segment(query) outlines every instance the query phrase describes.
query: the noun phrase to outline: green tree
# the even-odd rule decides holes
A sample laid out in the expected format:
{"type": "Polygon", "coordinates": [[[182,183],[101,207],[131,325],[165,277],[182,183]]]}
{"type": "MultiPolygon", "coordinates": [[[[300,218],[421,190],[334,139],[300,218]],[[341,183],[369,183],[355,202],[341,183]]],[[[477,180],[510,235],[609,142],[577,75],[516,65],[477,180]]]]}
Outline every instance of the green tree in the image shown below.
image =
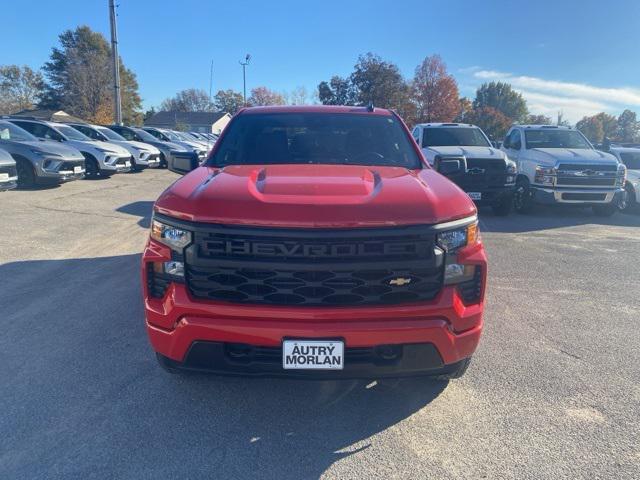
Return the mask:
{"type": "Polygon", "coordinates": [[[0,114],[6,114],[15,113],[22,110],[34,108],[42,96],[44,89],[44,80],[41,73],[33,70],[29,66],[7,65],[5,66],[0,66],[0,114]]]}
{"type": "Polygon", "coordinates": [[[522,95],[512,89],[511,85],[503,82],[490,82],[482,85],[478,88],[473,105],[475,110],[488,107],[498,111],[513,122],[523,122],[528,114],[526,102],[522,95]]]}
{"type": "Polygon", "coordinates": [[[152,117],[157,113],[156,109],[152,105],[152,107],[145,112],[144,111],[143,118],[143,122],[146,121],[152,117]]]}
{"type": "Polygon", "coordinates": [[[207,93],[203,90],[190,88],[179,92],[173,97],[165,99],[161,104],[160,109],[166,111],[193,112],[208,112],[215,111],[215,105],[207,93]]]}
{"type": "Polygon", "coordinates": [[[416,122],[451,122],[460,112],[461,107],[457,83],[452,75],[447,72],[446,65],[438,54],[425,58],[421,64],[416,68],[413,84],[413,97],[416,103],[416,122]]]}
{"type": "Polygon", "coordinates": [[[470,123],[479,126],[487,135],[492,140],[498,140],[503,138],[512,124],[512,120],[496,109],[489,107],[482,107],[478,108],[475,108],[465,115],[465,123],[470,123]]]}
{"type": "MultiPolygon", "coordinates": [[[[88,26],[81,26],[73,30],[67,30],[59,36],[60,48],[54,47],[49,60],[43,68],[48,81],[44,97],[41,102],[41,106],[51,108],[62,109],[73,115],[92,121],[97,121],[105,116],[112,116],[113,108],[112,70],[110,57],[111,53],[109,44],[102,34],[92,31],[88,26]]],[[[120,58],[121,92],[123,119],[126,123],[138,123],[141,119],[141,99],[138,93],[138,86],[135,74],[127,69],[120,58]]]]}
{"type": "Polygon", "coordinates": [[[329,82],[323,81],[318,85],[318,96],[321,103],[325,105],[355,105],[357,101],[355,92],[353,86],[348,78],[343,78],[339,76],[333,76],[329,82]]]}
{"type": "Polygon", "coordinates": [[[244,102],[242,93],[229,89],[227,90],[220,90],[214,97],[214,104],[218,111],[230,113],[232,115],[244,106],[244,102]]]}
{"type": "Polygon", "coordinates": [[[637,121],[636,113],[626,109],[619,116],[617,120],[617,139],[622,142],[636,142],[640,137],[640,122],[637,121]]]}

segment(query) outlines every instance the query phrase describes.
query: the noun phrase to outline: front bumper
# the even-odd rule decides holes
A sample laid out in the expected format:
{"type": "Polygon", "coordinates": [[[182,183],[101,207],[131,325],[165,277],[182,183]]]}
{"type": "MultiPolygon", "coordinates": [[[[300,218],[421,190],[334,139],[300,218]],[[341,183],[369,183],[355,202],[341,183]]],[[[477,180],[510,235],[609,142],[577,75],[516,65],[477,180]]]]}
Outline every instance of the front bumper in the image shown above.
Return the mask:
{"type": "Polygon", "coordinates": [[[502,187],[491,187],[483,189],[465,188],[465,193],[470,193],[474,192],[481,193],[481,199],[473,201],[478,205],[492,205],[500,202],[506,198],[512,198],[515,192],[515,184],[511,185],[507,185],[502,187]]]}
{"type": "MultiPolygon", "coordinates": [[[[483,323],[483,301],[486,282],[486,257],[481,245],[462,250],[458,255],[459,262],[482,266],[483,277],[480,303],[465,305],[456,286],[444,286],[435,299],[426,303],[351,307],[302,307],[238,304],[228,302],[193,300],[184,284],[171,283],[163,297],[155,298],[149,294],[147,280],[147,262],[170,260],[171,256],[169,249],[150,240],[143,256],[143,281],[147,333],[154,350],[175,367],[192,368],[217,372],[269,375],[297,375],[302,371],[283,370],[276,365],[240,364],[230,363],[224,353],[227,344],[241,344],[261,348],[280,349],[283,338],[329,339],[342,338],[347,349],[368,348],[384,345],[400,345],[403,353],[396,364],[380,365],[373,361],[366,365],[348,367],[348,355],[342,376],[370,376],[435,375],[445,372],[473,354],[479,342],[483,323]],[[402,362],[409,345],[426,345],[436,353],[423,362],[419,368],[402,362]],[[208,359],[194,363],[191,354],[198,342],[207,342],[208,359]]],[[[314,371],[300,374],[315,377],[323,373],[314,371]]],[[[332,371],[329,375],[341,375],[332,371]]]]}
{"type": "Polygon", "coordinates": [[[587,189],[565,188],[548,188],[536,186],[532,186],[533,200],[537,203],[550,205],[551,204],[578,204],[587,205],[608,204],[615,201],[619,201],[624,192],[624,188],[610,189],[603,189],[591,188],[587,189]]]}
{"type": "Polygon", "coordinates": [[[5,179],[0,180],[0,191],[6,191],[17,188],[17,182],[18,178],[19,177],[15,176],[13,177],[9,177],[5,179]]]}

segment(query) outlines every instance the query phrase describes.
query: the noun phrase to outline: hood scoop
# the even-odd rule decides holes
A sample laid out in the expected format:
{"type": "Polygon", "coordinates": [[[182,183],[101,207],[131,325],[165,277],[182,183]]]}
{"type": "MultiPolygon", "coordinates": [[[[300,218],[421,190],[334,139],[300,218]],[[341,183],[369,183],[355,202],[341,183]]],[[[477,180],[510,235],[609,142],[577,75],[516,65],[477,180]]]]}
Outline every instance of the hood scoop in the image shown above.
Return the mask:
{"type": "Polygon", "coordinates": [[[289,203],[293,202],[303,204],[322,203],[323,200],[345,204],[364,203],[371,200],[378,192],[382,185],[380,173],[367,167],[342,167],[333,169],[325,168],[326,172],[322,176],[315,175],[309,176],[304,169],[269,167],[255,169],[248,178],[249,189],[255,198],[268,203],[289,203]]]}

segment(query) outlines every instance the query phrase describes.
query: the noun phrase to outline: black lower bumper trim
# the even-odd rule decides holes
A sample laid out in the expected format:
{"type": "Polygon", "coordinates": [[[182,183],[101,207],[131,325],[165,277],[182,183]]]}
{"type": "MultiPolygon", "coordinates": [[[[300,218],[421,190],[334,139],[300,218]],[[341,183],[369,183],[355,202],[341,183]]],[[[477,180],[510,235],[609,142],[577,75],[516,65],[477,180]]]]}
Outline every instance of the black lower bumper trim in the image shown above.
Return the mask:
{"type": "Polygon", "coordinates": [[[216,342],[196,341],[191,346],[183,362],[179,362],[158,354],[158,358],[164,367],[170,370],[180,370],[211,373],[221,375],[230,375],[254,377],[277,377],[327,380],[336,379],[373,379],[389,377],[426,376],[442,375],[455,371],[461,362],[445,365],[435,346],[431,343],[392,345],[356,348],[346,346],[345,351],[344,369],[339,371],[333,370],[285,370],[282,366],[282,349],[278,347],[262,347],[243,344],[235,344],[216,342]]]}

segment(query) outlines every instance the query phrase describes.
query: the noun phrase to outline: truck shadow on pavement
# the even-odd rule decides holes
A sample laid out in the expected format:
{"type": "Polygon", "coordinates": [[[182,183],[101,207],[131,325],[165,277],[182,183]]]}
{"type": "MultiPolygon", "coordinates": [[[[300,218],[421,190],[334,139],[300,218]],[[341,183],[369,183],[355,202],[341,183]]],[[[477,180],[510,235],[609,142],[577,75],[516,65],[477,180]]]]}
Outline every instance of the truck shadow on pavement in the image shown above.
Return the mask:
{"type": "Polygon", "coordinates": [[[153,210],[153,206],[154,202],[150,201],[137,201],[122,206],[116,209],[117,212],[123,213],[131,215],[140,217],[138,225],[146,229],[150,227],[151,218],[153,210]]]}
{"type": "Polygon", "coordinates": [[[539,207],[529,214],[519,214],[514,212],[507,216],[496,216],[488,209],[479,209],[479,218],[481,231],[505,233],[522,233],[590,224],[620,227],[640,227],[640,215],[617,213],[610,217],[603,217],[595,215],[590,208],[585,208],[565,206],[539,207]]]}
{"type": "MultiPolygon", "coordinates": [[[[0,478],[268,478],[281,479],[317,478],[338,460],[377,447],[370,437],[400,423],[429,404],[446,388],[448,383],[414,379],[375,382],[347,381],[342,382],[225,378],[202,375],[169,375],[157,367],[144,330],[138,254],[98,258],[16,262],[0,265],[0,303],[2,335],[0,339],[0,382],[3,392],[0,398],[0,452],[0,478]]],[[[412,455],[400,449],[395,455],[412,455]]]]}

